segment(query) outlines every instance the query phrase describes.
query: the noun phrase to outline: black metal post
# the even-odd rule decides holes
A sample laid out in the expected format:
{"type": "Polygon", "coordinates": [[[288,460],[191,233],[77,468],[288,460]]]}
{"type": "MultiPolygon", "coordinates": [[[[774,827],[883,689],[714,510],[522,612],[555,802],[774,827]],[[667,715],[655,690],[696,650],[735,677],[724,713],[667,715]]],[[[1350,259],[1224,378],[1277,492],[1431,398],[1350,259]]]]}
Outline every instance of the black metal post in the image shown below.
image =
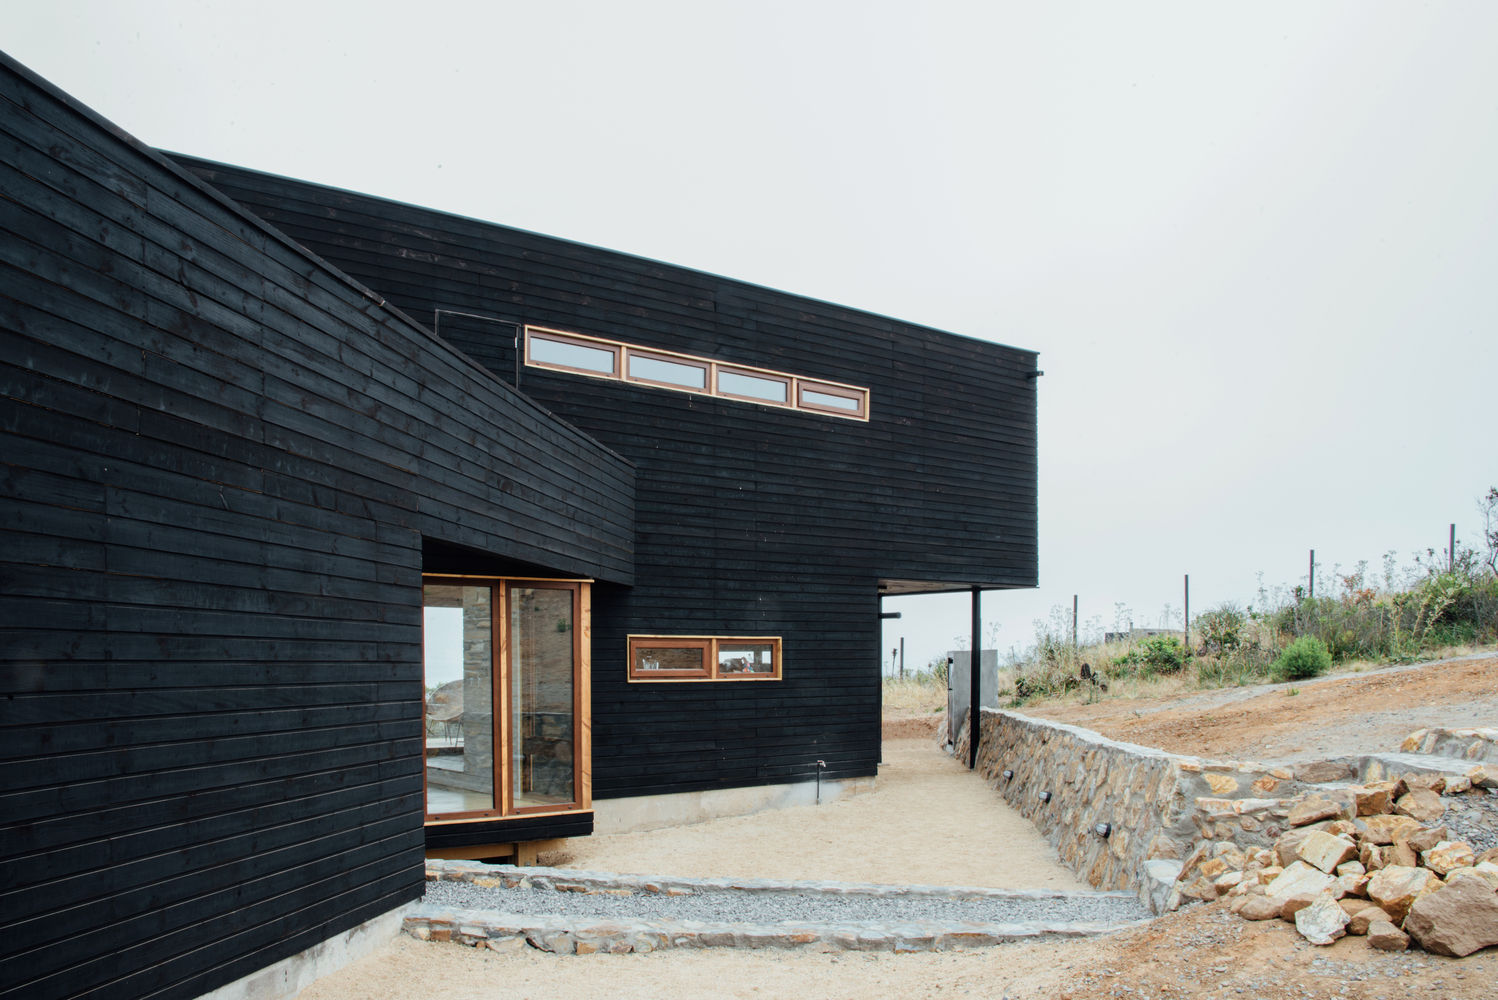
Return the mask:
{"type": "Polygon", "coordinates": [[[1455,523],[1450,524],[1450,531],[1448,553],[1448,572],[1454,573],[1455,534],[1455,523]]]}
{"type": "Polygon", "coordinates": [[[974,585],[971,589],[971,635],[969,723],[970,741],[968,767],[975,770],[980,738],[981,654],[981,589],[974,585]]]}
{"type": "Polygon", "coordinates": [[[1072,644],[1074,649],[1078,648],[1078,595],[1074,594],[1073,603],[1072,644]]]}
{"type": "Polygon", "coordinates": [[[1188,653],[1190,649],[1190,639],[1189,626],[1190,622],[1189,609],[1189,574],[1185,574],[1183,587],[1184,589],[1184,603],[1183,624],[1184,644],[1188,653]]]}
{"type": "Polygon", "coordinates": [[[905,675],[905,637],[901,636],[900,640],[899,655],[899,664],[900,676],[903,681],[905,675]]]}
{"type": "Polygon", "coordinates": [[[1314,578],[1315,556],[1314,549],[1311,548],[1309,558],[1308,583],[1308,597],[1314,599],[1314,578]]]}

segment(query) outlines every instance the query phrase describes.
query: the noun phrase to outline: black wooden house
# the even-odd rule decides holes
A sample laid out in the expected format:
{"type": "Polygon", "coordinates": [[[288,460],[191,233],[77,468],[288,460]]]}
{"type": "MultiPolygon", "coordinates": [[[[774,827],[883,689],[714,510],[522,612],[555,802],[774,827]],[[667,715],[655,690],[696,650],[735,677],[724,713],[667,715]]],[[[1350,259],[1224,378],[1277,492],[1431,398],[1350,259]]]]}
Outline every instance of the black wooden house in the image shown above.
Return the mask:
{"type": "Polygon", "coordinates": [[[0,136],[5,146],[0,244],[0,475],[4,717],[0,719],[0,996],[193,996],[290,956],[419,896],[424,853],[486,857],[527,841],[587,834],[608,809],[633,801],[811,782],[872,778],[879,764],[880,597],[895,594],[1034,586],[1037,574],[1035,354],[631,256],[348,192],[150,150],[8,60],[0,73],[0,136]]]}

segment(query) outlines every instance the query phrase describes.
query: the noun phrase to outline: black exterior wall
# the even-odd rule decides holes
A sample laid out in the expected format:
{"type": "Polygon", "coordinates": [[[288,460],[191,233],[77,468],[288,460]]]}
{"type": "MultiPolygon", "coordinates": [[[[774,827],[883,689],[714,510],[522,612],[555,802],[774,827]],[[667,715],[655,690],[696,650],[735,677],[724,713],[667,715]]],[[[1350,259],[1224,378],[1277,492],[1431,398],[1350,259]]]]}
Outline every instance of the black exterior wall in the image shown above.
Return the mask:
{"type": "Polygon", "coordinates": [[[633,580],[633,468],[627,461],[560,421],[361,287],[2,56],[0,60],[0,698],[0,997],[189,997],[231,981],[419,896],[423,881],[421,577],[425,558],[492,572],[519,564],[626,586],[633,580]]]}
{"type": "Polygon", "coordinates": [[[879,587],[898,592],[1034,586],[1037,578],[1035,354],[614,252],[319,186],[183,157],[177,158],[201,177],[442,333],[496,373],[516,378],[514,323],[527,323],[870,388],[871,420],[861,422],[528,368],[520,372],[520,390],[637,464],[637,577],[633,588],[597,587],[594,596],[594,799],[811,779],[821,758],[828,778],[872,775],[879,757],[879,587]],[[774,634],[784,638],[784,680],[773,683],[628,683],[625,640],[628,634],[774,634]]]}

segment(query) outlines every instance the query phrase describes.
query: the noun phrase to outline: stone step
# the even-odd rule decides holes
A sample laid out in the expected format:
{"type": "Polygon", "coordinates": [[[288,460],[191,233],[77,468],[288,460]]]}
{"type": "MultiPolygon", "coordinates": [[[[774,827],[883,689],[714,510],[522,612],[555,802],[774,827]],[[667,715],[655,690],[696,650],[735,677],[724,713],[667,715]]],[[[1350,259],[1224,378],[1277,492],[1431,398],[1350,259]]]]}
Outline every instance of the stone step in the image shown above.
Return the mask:
{"type": "Polygon", "coordinates": [[[654,919],[616,921],[573,915],[526,915],[417,905],[404,919],[404,932],[421,940],[448,941],[505,952],[531,947],[558,954],[641,953],[667,949],[729,948],[909,952],[963,950],[1027,939],[1088,936],[1106,933],[1144,921],[1023,921],[1001,923],[915,921],[893,924],[865,921],[831,924],[787,920],[771,924],[681,921],[654,919]]]}
{"type": "Polygon", "coordinates": [[[428,861],[426,897],[405,916],[405,932],[422,940],[452,941],[502,951],[527,947],[568,954],[643,952],[672,948],[783,948],[825,951],[940,951],[994,945],[1019,939],[1100,934],[1146,920],[1148,912],[1131,893],[746,879],[645,876],[435,860],[428,861]]]}
{"type": "Polygon", "coordinates": [[[1438,775],[1449,779],[1467,776],[1474,766],[1474,762],[1437,754],[1398,751],[1360,755],[1357,759],[1358,765],[1358,774],[1366,780],[1392,779],[1407,773],[1438,775]],[[1382,768],[1380,777],[1373,777],[1380,774],[1378,768],[1382,768]]]}
{"type": "Polygon", "coordinates": [[[1472,728],[1450,729],[1433,727],[1416,731],[1406,738],[1400,748],[1402,752],[1448,757],[1471,764],[1478,763],[1498,764],[1498,728],[1472,728]]]}

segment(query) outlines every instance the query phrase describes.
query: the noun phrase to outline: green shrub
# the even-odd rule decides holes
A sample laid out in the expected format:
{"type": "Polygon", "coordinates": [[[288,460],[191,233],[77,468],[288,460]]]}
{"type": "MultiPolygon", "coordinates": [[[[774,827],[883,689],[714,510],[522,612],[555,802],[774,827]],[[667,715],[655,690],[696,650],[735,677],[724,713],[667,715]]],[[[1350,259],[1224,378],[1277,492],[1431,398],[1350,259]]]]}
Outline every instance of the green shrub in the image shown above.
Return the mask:
{"type": "Polygon", "coordinates": [[[1136,673],[1147,676],[1159,673],[1176,673],[1184,667],[1186,660],[1186,650],[1180,639],[1173,636],[1153,636],[1139,643],[1126,653],[1114,659],[1111,674],[1118,676],[1136,673]]]}
{"type": "Polygon", "coordinates": [[[1272,665],[1270,671],[1271,678],[1276,681],[1295,680],[1318,676],[1331,668],[1332,658],[1325,644],[1314,636],[1306,635],[1299,638],[1286,647],[1272,665]]]}
{"type": "Polygon", "coordinates": [[[1200,633],[1203,645],[1209,653],[1223,653],[1236,649],[1243,643],[1248,622],[1247,616],[1234,605],[1224,604],[1197,617],[1196,626],[1200,633]]]}

